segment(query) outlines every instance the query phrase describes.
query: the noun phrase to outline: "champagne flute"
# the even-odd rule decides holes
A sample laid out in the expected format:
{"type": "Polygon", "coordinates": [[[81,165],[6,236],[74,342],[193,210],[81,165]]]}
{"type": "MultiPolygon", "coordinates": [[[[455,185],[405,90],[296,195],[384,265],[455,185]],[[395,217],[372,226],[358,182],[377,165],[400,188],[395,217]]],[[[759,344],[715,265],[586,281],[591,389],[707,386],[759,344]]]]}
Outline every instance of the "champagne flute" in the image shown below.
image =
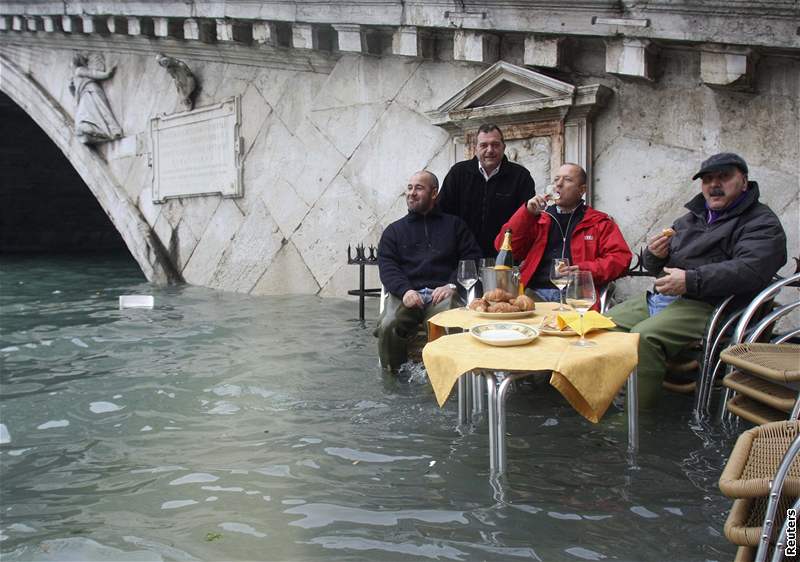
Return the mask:
{"type": "Polygon", "coordinates": [[[569,311],[570,309],[565,306],[564,297],[564,289],[566,288],[569,281],[569,273],[567,269],[570,265],[570,260],[566,258],[557,258],[553,260],[550,271],[550,281],[559,289],[559,300],[560,304],[556,311],[569,311]]]}
{"type": "Polygon", "coordinates": [[[560,198],[560,194],[556,192],[555,184],[550,183],[545,188],[544,197],[546,202],[555,204],[560,198]]]}
{"type": "Polygon", "coordinates": [[[596,294],[591,272],[587,271],[577,271],[570,275],[566,293],[566,297],[567,303],[577,310],[580,316],[580,339],[571,345],[586,347],[598,345],[596,342],[585,339],[583,326],[583,319],[584,315],[596,301],[596,294]]]}
{"type": "Polygon", "coordinates": [[[458,283],[463,286],[467,293],[467,304],[470,304],[473,299],[471,297],[471,290],[477,281],[477,274],[476,265],[474,260],[460,260],[458,264],[457,279],[458,283]]]}

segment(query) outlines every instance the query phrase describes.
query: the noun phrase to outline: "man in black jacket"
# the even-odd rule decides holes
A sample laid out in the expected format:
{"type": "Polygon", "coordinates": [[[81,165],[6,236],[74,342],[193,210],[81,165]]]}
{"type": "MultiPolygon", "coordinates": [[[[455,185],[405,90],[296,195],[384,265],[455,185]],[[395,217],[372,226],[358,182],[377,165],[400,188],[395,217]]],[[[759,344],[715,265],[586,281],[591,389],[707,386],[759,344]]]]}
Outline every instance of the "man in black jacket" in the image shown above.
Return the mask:
{"type": "Polygon", "coordinates": [[[535,195],[535,185],[530,173],[524,166],[508,161],[504,154],[505,145],[502,133],[497,125],[489,123],[479,126],[475,146],[476,157],[455,164],[446,175],[438,201],[440,211],[458,216],[466,222],[478,242],[483,257],[496,257],[494,240],[503,225],[517,209],[535,195]]]}
{"type": "Polygon", "coordinates": [[[385,228],[378,246],[378,264],[381,281],[388,293],[387,301],[378,322],[377,330],[379,353],[382,366],[397,370],[407,359],[407,346],[409,337],[415,334],[420,323],[425,322],[438,312],[449,309],[456,296],[454,283],[459,260],[478,260],[480,251],[466,224],[457,217],[440,212],[435,206],[439,180],[429,171],[419,171],[412,176],[406,188],[408,215],[385,228]]]}
{"type": "Polygon", "coordinates": [[[640,404],[645,408],[652,407],[657,401],[668,360],[676,356],[691,342],[702,338],[708,320],[715,306],[730,295],[735,295],[739,304],[747,303],[768,285],[787,257],[785,232],[778,218],[770,208],[759,202],[759,188],[756,182],[748,180],[748,166],[741,157],[732,153],[720,153],[706,159],[692,179],[700,178],[702,191],[685,205],[690,212],[676,220],[671,229],[666,229],[650,240],[644,256],[644,267],[657,276],[653,292],[629,299],[607,312],[620,328],[640,334],[638,371],[640,404]]]}

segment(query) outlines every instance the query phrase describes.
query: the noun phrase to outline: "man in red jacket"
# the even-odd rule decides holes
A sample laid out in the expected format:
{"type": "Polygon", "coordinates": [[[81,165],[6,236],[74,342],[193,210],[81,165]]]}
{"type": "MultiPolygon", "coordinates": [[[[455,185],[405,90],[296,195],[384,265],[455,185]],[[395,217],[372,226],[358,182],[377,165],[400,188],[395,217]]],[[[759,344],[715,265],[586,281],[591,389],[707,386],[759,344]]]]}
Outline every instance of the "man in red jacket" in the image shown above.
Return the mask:
{"type": "Polygon", "coordinates": [[[554,181],[555,192],[551,199],[549,195],[537,195],[528,200],[526,205],[520,207],[502,228],[496,237],[495,246],[499,249],[506,229],[512,228],[512,249],[515,260],[523,262],[521,266],[521,279],[529,295],[539,300],[559,301],[559,290],[550,282],[550,271],[555,258],[566,258],[570,260],[570,271],[582,270],[591,271],[596,287],[600,287],[624,274],[630,263],[632,254],[618,227],[611,217],[586,205],[583,199],[586,189],[586,173],[580,165],[565,162],[559,169],[554,181]]]}

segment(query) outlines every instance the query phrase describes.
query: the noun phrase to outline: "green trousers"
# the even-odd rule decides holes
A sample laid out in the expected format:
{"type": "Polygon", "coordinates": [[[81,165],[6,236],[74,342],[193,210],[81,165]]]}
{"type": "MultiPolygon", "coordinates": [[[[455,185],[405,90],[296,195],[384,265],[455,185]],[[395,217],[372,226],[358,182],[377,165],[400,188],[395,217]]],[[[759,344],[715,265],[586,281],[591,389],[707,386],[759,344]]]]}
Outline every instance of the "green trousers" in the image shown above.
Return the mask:
{"type": "Polygon", "coordinates": [[[628,300],[610,309],[607,313],[617,325],[620,330],[640,334],[637,369],[639,394],[639,404],[641,409],[652,409],[657,403],[661,393],[661,387],[666,370],[667,361],[677,356],[692,342],[703,338],[707,323],[714,310],[713,305],[690,299],[679,299],[671,303],[654,317],[650,317],[645,294],[628,300]]]}
{"type": "Polygon", "coordinates": [[[378,338],[378,348],[381,365],[394,371],[407,361],[408,353],[408,342],[416,335],[420,323],[424,323],[426,330],[428,319],[441,312],[461,303],[455,292],[453,296],[435,305],[429,305],[422,309],[418,308],[408,308],[403,305],[402,300],[391,294],[387,294],[387,299],[383,311],[380,315],[375,333],[378,338]]]}

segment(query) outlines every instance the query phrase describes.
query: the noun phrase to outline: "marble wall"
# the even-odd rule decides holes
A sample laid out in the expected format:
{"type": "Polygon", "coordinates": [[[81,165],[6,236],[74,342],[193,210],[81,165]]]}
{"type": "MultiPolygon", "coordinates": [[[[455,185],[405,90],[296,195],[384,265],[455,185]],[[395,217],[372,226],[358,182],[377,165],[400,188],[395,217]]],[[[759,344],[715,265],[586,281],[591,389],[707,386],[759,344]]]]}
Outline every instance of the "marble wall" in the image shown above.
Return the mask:
{"type": "MultiPolygon", "coordinates": [[[[254,294],[301,293],[342,296],[357,284],[357,269],[346,264],[347,244],[376,244],[385,225],[405,214],[403,191],[407,179],[416,169],[429,168],[442,179],[462,151],[445,130],[432,124],[425,113],[436,108],[485,70],[487,65],[446,60],[352,54],[330,55],[329,64],[300,70],[289,65],[239,64],[181,57],[193,69],[201,84],[195,107],[207,105],[232,96],[241,96],[244,146],[244,197],[235,200],[203,195],[153,204],[146,143],[150,117],[179,110],[179,101],[173,82],[151,55],[120,50],[106,54],[106,63],[119,66],[115,77],[103,85],[126,136],[99,148],[113,176],[153,229],[187,283],[254,294]]],[[[796,57],[766,56],[759,59],[752,93],[712,88],[699,82],[700,54],[688,48],[663,49],[659,54],[659,75],[652,81],[620,78],[605,72],[603,41],[586,38],[571,44],[569,73],[551,71],[560,78],[580,85],[602,83],[614,93],[594,119],[594,205],[615,217],[632,247],[642,246],[648,235],[683,213],[682,206],[699,188],[690,178],[706,155],[723,150],[738,151],[751,165],[751,178],[760,182],[765,201],[780,214],[789,236],[789,254],[800,255],[798,228],[800,188],[800,62],[796,57]]],[[[69,91],[70,49],[1,47],[0,53],[14,58],[68,114],[75,110],[69,91]]],[[[377,268],[368,268],[368,285],[377,286],[377,268]]],[[[546,165],[533,160],[537,174],[546,173],[546,165]]]]}

